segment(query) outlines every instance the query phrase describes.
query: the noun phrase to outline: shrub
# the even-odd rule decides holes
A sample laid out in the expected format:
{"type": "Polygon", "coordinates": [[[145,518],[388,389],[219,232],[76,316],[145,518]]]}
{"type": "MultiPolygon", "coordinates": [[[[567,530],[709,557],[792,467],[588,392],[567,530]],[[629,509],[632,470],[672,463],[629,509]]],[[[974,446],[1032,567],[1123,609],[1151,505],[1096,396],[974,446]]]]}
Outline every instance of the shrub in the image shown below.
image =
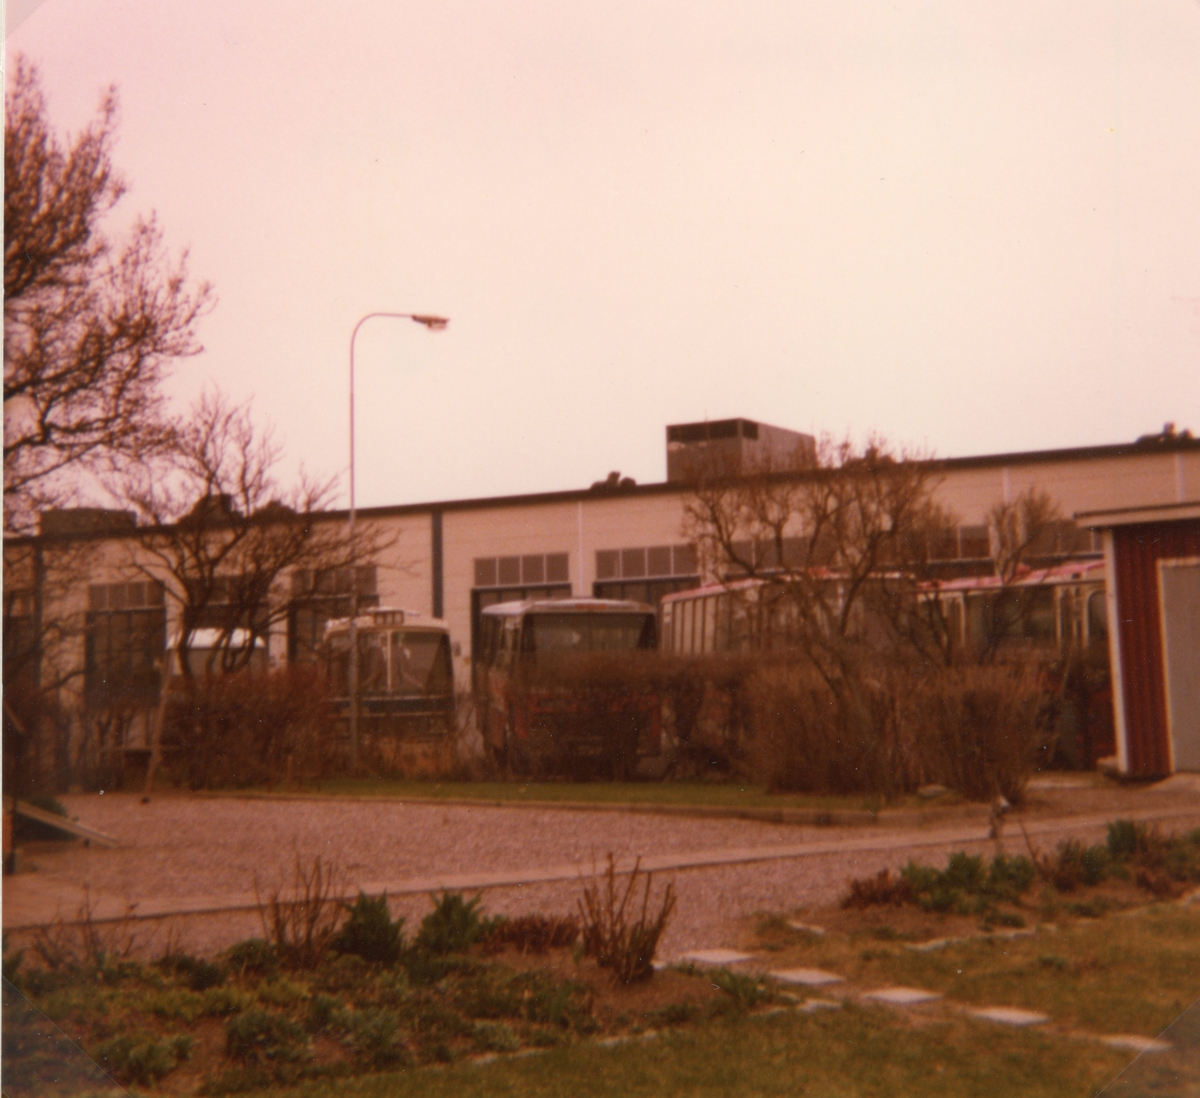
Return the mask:
{"type": "Polygon", "coordinates": [[[498,952],[506,946],[512,946],[522,954],[532,953],[541,954],[552,948],[563,948],[571,946],[577,941],[580,931],[579,921],[573,916],[550,917],[540,914],[529,914],[510,919],[498,918],[487,934],[483,942],[485,950],[490,953],[498,952]]]}
{"type": "Polygon", "coordinates": [[[380,1068],[392,1067],[408,1061],[408,1053],[399,1036],[399,1018],[395,1012],[383,1009],[371,1009],[349,1013],[346,1017],[352,1045],[358,1060],[369,1067],[380,1068]]]}
{"type": "Polygon", "coordinates": [[[323,1032],[342,1027],[344,1023],[345,1007],[340,998],[319,992],[309,1000],[306,1019],[306,1028],[313,1033],[323,1032]]]}
{"type": "Polygon", "coordinates": [[[783,660],[764,667],[750,677],[746,687],[754,730],[751,752],[752,771],[770,790],[824,793],[870,793],[892,798],[917,789],[921,776],[910,730],[902,723],[896,702],[898,685],[886,668],[848,660],[844,674],[826,681],[811,664],[800,660],[783,660]]]}
{"type": "Polygon", "coordinates": [[[272,785],[289,779],[316,778],[332,772],[336,739],[330,733],[325,683],[314,668],[296,665],[280,671],[242,671],[233,674],[201,676],[188,681],[170,695],[162,739],[173,764],[182,768],[180,776],[193,789],[227,786],[272,785]]]}
{"type": "Polygon", "coordinates": [[[1110,823],[1107,828],[1107,839],[1106,844],[1111,857],[1116,860],[1125,860],[1147,852],[1150,847],[1149,831],[1145,825],[1131,820],[1119,819],[1110,823]]]}
{"type": "Polygon", "coordinates": [[[893,878],[889,870],[883,869],[874,877],[854,879],[849,882],[849,893],[841,900],[841,907],[845,909],[863,909],[874,906],[900,906],[913,901],[913,889],[908,877],[893,878]]]}
{"type": "Polygon", "coordinates": [[[391,920],[386,893],[372,900],[360,891],[355,904],[347,907],[348,917],[340,932],[332,943],[332,948],[339,953],[355,955],[372,964],[393,965],[400,959],[404,946],[403,931],[404,919],[391,920]]]}
{"type": "Polygon", "coordinates": [[[279,970],[279,955],[274,945],[265,939],[251,938],[237,943],[228,949],[225,954],[230,969],[243,976],[250,975],[272,977],[279,970]]]}
{"type": "Polygon", "coordinates": [[[657,945],[674,909],[675,899],[672,884],[667,884],[657,916],[649,916],[649,902],[652,874],[646,873],[640,912],[634,921],[629,904],[638,882],[641,859],[636,862],[623,891],[617,885],[614,858],[610,852],[602,884],[594,882],[586,886],[579,902],[584,953],[595,958],[599,966],[610,968],[619,981],[626,984],[649,978],[653,973],[653,960],[657,945]]]}
{"type": "Polygon", "coordinates": [[[984,889],[986,894],[1000,901],[1014,901],[1031,887],[1037,875],[1036,867],[1030,859],[1022,855],[1009,857],[1003,854],[999,854],[994,857],[988,872],[987,879],[984,889]]]}
{"type": "Polygon", "coordinates": [[[167,954],[157,962],[159,967],[182,978],[191,991],[201,992],[219,986],[224,982],[227,973],[221,965],[193,957],[187,954],[167,954]]]}
{"type": "Polygon", "coordinates": [[[422,921],[415,942],[415,948],[419,952],[439,957],[452,953],[461,953],[480,940],[491,927],[491,922],[482,918],[477,908],[481,902],[481,895],[466,901],[461,893],[443,892],[440,897],[430,896],[435,908],[422,921]]]}
{"type": "Polygon", "coordinates": [[[252,1007],[229,1019],[225,1028],[227,1054],[232,1058],[249,1063],[259,1063],[267,1061],[294,1061],[307,1056],[308,1037],[297,1023],[284,1015],[252,1007]]]}
{"type": "Polygon", "coordinates": [[[1001,901],[1014,902],[1031,887],[1038,871],[1031,860],[1023,856],[996,855],[988,866],[981,856],[973,856],[961,851],[951,855],[944,870],[909,861],[894,879],[886,868],[874,877],[849,881],[849,891],[841,902],[843,908],[912,904],[940,912],[955,910],[963,914],[980,914],[995,922],[1000,919],[994,912],[994,904],[1001,901]]]}
{"type": "Polygon", "coordinates": [[[941,668],[916,676],[909,675],[895,687],[902,721],[919,754],[924,780],[942,783],[972,800],[992,800],[1001,795],[1014,804],[1023,802],[1025,786],[1052,738],[1049,720],[1050,699],[1037,668],[1026,664],[941,668]]]}
{"type": "Polygon", "coordinates": [[[520,1039],[509,1025],[499,1022],[478,1021],[475,1024],[472,1036],[477,1049],[487,1052],[516,1052],[520,1047],[520,1039]]]}
{"type": "MultiPolygon", "coordinates": [[[[274,946],[281,961],[296,968],[314,968],[323,961],[336,936],[345,913],[344,906],[336,897],[340,887],[339,875],[335,869],[325,865],[318,854],[307,869],[296,855],[291,895],[284,898],[282,886],[276,888],[265,903],[259,897],[258,906],[264,933],[274,946]]],[[[258,898],[258,886],[256,879],[255,889],[258,898]]]]}
{"type": "Polygon", "coordinates": [[[190,1036],[182,1035],[163,1040],[144,1039],[128,1035],[120,1035],[104,1042],[96,1048],[94,1058],[101,1067],[120,1082],[150,1085],[174,1070],[180,1060],[189,1059],[195,1042],[190,1036]]]}

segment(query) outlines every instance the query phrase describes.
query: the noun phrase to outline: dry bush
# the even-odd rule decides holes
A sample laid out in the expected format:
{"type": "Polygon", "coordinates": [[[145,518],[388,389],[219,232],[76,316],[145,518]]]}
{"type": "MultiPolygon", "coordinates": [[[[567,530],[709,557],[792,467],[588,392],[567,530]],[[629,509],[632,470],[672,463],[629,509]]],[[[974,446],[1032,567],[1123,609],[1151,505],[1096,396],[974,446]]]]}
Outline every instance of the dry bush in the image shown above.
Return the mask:
{"type": "Polygon", "coordinates": [[[1025,785],[1049,747],[1052,736],[1048,715],[1051,699],[1037,668],[1025,663],[944,668],[909,677],[900,695],[902,721],[920,750],[924,780],[942,783],[972,800],[990,800],[1002,795],[1015,805],[1023,800],[1025,785]]]}
{"type": "Polygon", "coordinates": [[[897,673],[883,666],[858,666],[834,682],[827,682],[802,657],[765,667],[751,678],[748,689],[754,725],[752,756],[754,773],[770,790],[821,793],[867,793],[891,798],[913,790],[920,782],[920,763],[913,738],[898,716],[897,699],[901,688],[897,673]]]}
{"type": "Polygon", "coordinates": [[[58,918],[48,926],[39,927],[34,934],[29,947],[47,969],[105,968],[113,962],[128,959],[140,945],[133,929],[134,905],[130,904],[119,919],[100,922],[95,918],[89,888],[85,885],[81,904],[72,922],[58,918]]]}
{"type": "Polygon", "coordinates": [[[327,775],[334,764],[334,745],[324,680],[313,668],[298,666],[267,672],[247,671],[195,679],[172,695],[164,731],[164,746],[172,765],[182,771],[178,776],[194,789],[222,786],[270,785],[327,775]]]}
{"type": "Polygon", "coordinates": [[[903,876],[893,878],[888,869],[883,869],[874,877],[853,879],[849,881],[849,892],[841,901],[840,906],[844,909],[864,909],[874,906],[902,906],[915,900],[910,882],[903,876]]]}
{"type": "Polygon", "coordinates": [[[295,860],[291,894],[285,897],[282,883],[263,901],[256,876],[255,883],[256,900],[265,938],[273,944],[284,963],[294,968],[313,969],[322,962],[338,934],[348,909],[341,900],[345,881],[335,867],[327,866],[318,854],[307,869],[297,853],[295,860]]]}
{"type": "Polygon", "coordinates": [[[553,948],[564,948],[573,946],[580,936],[580,922],[575,916],[548,916],[535,913],[497,921],[490,929],[483,940],[484,951],[495,954],[510,945],[521,954],[542,954],[553,948]]]}
{"type": "Polygon", "coordinates": [[[635,864],[623,889],[618,885],[613,856],[610,852],[602,881],[587,884],[579,901],[584,954],[595,958],[599,966],[611,969],[618,980],[624,984],[647,979],[653,974],[653,959],[659,941],[675,906],[673,886],[668,884],[663,894],[658,914],[652,917],[648,914],[652,875],[646,872],[640,911],[635,921],[630,906],[640,875],[640,858],[635,864]]]}

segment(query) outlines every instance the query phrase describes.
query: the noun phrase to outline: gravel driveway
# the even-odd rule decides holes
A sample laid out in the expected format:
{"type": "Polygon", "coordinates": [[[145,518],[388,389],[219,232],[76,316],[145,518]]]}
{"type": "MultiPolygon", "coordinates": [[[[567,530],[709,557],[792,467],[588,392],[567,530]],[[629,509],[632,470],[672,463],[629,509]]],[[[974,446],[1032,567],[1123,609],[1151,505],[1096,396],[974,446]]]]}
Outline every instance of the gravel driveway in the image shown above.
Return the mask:
{"type": "MultiPolygon", "coordinates": [[[[63,797],[71,815],[121,841],[112,849],[76,844],[38,844],[28,849],[38,871],[5,879],[5,926],[51,921],[55,913],[73,916],[87,885],[98,914],[112,914],[134,903],[142,912],[253,903],[256,877],[265,895],[290,879],[296,858],[308,866],[317,855],[340,871],[349,887],[390,887],[394,909],[414,924],[430,907],[425,894],[396,895],[400,885],[437,877],[500,874],[512,882],[556,869],[562,879],[485,888],[484,904],[490,912],[573,911],[581,886],[576,872],[602,863],[610,851],[619,861],[641,856],[663,864],[696,852],[727,852],[726,864],[656,872],[656,888],[672,879],[679,904],[660,951],[665,957],[693,948],[736,944],[747,917],[759,911],[787,912],[834,902],[849,879],[902,865],[909,856],[940,863],[952,849],[990,850],[982,825],[960,820],[941,829],[805,828],[738,820],[579,811],[323,799],[269,800],[164,795],[145,806],[131,793],[63,797]],[[739,852],[753,853],[757,860],[741,861],[739,852]]],[[[190,950],[209,953],[260,930],[256,912],[245,911],[170,919],[171,933],[190,950]]],[[[1037,842],[1047,848],[1064,835],[1095,841],[1103,836],[1102,823],[1066,817],[1042,826],[1037,842]]],[[[1170,799],[1169,830],[1200,826],[1200,796],[1170,799]]],[[[1025,849],[1019,829],[1009,826],[1005,845],[1011,852],[1025,849]]],[[[167,932],[167,923],[142,923],[143,942],[167,932]]],[[[1169,807],[1161,797],[1148,811],[1169,807]]]]}

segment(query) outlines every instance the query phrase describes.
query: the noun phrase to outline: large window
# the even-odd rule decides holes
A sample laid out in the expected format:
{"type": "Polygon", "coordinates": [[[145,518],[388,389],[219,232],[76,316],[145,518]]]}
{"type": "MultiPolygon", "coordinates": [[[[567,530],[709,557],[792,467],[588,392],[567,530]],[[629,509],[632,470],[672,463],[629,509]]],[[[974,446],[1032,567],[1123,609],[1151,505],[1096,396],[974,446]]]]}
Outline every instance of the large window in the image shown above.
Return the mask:
{"type": "Polygon", "coordinates": [[[85,641],[85,696],[89,707],[99,707],[120,704],[150,705],[157,697],[161,682],[163,657],[166,645],[166,617],[162,585],[155,582],[137,582],[89,586],[85,641]]]}
{"type": "Polygon", "coordinates": [[[665,595],[698,586],[699,582],[697,555],[693,545],[676,545],[602,550],[596,552],[596,581],[593,586],[593,595],[599,598],[628,599],[656,606],[665,595]]]}
{"type": "Polygon", "coordinates": [[[349,617],[351,610],[352,575],[357,586],[358,604],[360,611],[379,606],[376,566],[361,566],[356,569],[344,568],[318,571],[298,569],[292,576],[293,589],[288,618],[288,662],[312,663],[316,661],[318,651],[323,641],[326,624],[332,620],[349,617]]]}

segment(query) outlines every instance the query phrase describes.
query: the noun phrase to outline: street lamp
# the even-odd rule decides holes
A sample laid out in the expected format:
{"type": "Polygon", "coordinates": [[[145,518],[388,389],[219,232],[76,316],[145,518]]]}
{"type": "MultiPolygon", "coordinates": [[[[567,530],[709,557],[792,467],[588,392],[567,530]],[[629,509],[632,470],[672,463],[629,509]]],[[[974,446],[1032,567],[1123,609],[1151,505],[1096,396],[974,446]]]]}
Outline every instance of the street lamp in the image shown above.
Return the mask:
{"type": "Polygon", "coordinates": [[[349,720],[351,759],[351,773],[357,772],[358,763],[358,741],[359,687],[356,621],[358,611],[357,560],[355,537],[356,500],[355,493],[355,347],[357,334],[366,321],[375,318],[408,319],[433,331],[445,330],[449,319],[433,315],[376,311],[366,314],[355,324],[350,341],[349,410],[349,437],[350,443],[348,536],[349,542],[351,600],[349,634],[349,685],[351,702],[349,720]]]}

